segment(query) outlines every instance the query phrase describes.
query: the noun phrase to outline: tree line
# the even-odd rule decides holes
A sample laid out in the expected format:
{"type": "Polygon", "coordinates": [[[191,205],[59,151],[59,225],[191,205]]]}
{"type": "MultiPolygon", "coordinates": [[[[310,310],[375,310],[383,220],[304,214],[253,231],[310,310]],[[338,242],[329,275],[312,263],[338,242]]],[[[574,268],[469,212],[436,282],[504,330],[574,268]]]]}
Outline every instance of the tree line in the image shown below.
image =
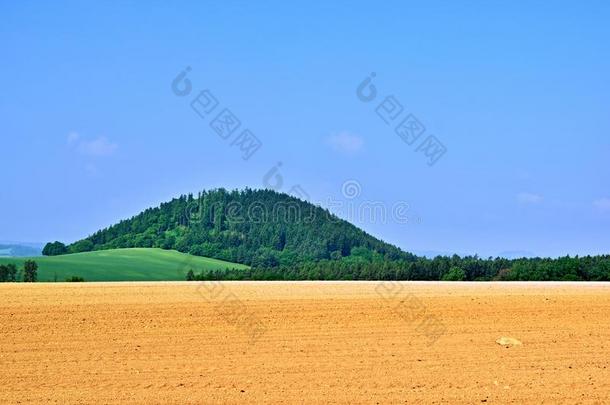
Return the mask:
{"type": "Polygon", "coordinates": [[[610,256],[563,257],[556,259],[514,259],[495,258],[482,259],[476,256],[461,257],[457,256],[447,257],[437,257],[433,259],[419,258],[413,261],[401,260],[390,261],[384,260],[368,259],[357,256],[338,260],[323,260],[318,262],[300,263],[292,266],[256,267],[245,270],[228,269],[204,272],[190,275],[190,280],[432,280],[455,281],[610,281],[610,256]]]}
{"type": "Polygon", "coordinates": [[[28,282],[37,282],[37,277],[38,265],[35,261],[31,260],[26,260],[23,265],[23,269],[18,269],[16,265],[12,263],[6,264],[0,264],[0,282],[15,282],[19,281],[28,282]]]}

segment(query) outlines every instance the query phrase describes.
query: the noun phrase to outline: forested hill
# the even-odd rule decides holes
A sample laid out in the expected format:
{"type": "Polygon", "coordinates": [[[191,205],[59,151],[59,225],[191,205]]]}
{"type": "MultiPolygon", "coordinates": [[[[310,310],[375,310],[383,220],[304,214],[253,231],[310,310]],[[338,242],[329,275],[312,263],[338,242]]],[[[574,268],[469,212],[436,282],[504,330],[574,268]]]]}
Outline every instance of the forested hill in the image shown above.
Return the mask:
{"type": "Polygon", "coordinates": [[[161,248],[248,265],[251,269],[234,269],[207,271],[197,275],[197,279],[275,279],[422,280],[610,280],[610,256],[515,259],[494,258],[482,259],[477,256],[424,258],[413,255],[373,237],[346,221],[339,219],[326,210],[288,195],[266,190],[229,191],[219,189],[192,195],[182,196],[152,208],[68,246],[58,242],[48,243],[43,250],[43,255],[53,255],[119,248],[161,248]]]}
{"type": "Polygon", "coordinates": [[[288,195],[268,190],[255,190],[229,191],[218,189],[180,197],[154,208],[150,208],[135,216],[96,233],[65,248],[60,243],[47,245],[45,254],[59,254],[118,248],[145,247],[157,247],[259,267],[270,267],[330,259],[336,260],[355,254],[359,256],[374,256],[379,259],[394,260],[415,260],[414,256],[371,236],[348,222],[337,218],[327,210],[288,195]]]}

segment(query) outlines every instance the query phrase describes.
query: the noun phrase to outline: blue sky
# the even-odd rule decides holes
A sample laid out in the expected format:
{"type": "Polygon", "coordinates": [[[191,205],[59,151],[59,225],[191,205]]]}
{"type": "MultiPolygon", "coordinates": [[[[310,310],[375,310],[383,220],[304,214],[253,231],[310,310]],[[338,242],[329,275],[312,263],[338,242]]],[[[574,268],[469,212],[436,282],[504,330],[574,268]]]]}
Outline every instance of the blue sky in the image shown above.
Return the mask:
{"type": "Polygon", "coordinates": [[[298,183],[315,203],[341,202],[345,205],[379,201],[389,207],[400,201],[408,204],[409,221],[354,221],[366,230],[409,251],[476,253],[486,256],[513,250],[547,256],[610,253],[610,110],[610,6],[605,2],[494,2],[332,2],[222,2],[204,3],[84,3],[3,2],[0,6],[1,159],[0,240],[71,242],[182,193],[217,187],[264,187],[263,177],[279,162],[284,192],[298,183]],[[239,148],[218,136],[189,106],[194,97],[206,88],[219,100],[219,108],[229,108],[263,145],[249,160],[243,160],[239,148]],[[448,150],[431,168],[417,144],[407,145],[376,113],[377,106],[390,94],[404,106],[404,115],[413,114],[427,129],[421,140],[433,134],[448,150]],[[188,66],[193,92],[181,98],[172,92],[172,80],[188,66]],[[373,72],[377,98],[366,104],[356,96],[356,87],[373,72]],[[341,192],[346,180],[358,185],[357,197],[349,200],[341,192]]]}

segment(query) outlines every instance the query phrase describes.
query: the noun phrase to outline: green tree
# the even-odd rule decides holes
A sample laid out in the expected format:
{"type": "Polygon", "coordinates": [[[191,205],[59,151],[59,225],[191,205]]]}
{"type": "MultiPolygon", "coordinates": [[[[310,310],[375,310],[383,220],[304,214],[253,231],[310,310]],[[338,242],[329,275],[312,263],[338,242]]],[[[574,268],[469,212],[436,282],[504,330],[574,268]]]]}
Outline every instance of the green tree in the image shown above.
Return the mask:
{"type": "Polygon", "coordinates": [[[46,256],[51,256],[62,255],[68,253],[68,250],[66,246],[62,243],[58,241],[54,241],[56,242],[50,242],[45,245],[42,251],[42,254],[46,256]]]}
{"type": "Polygon", "coordinates": [[[0,265],[0,282],[4,282],[8,281],[8,266],[4,265],[0,265]]]}
{"type": "Polygon", "coordinates": [[[466,279],[466,275],[464,271],[460,268],[456,267],[452,267],[447,273],[443,275],[442,280],[445,281],[462,281],[466,279]]]}
{"type": "Polygon", "coordinates": [[[32,260],[27,260],[24,262],[23,277],[23,281],[26,282],[36,282],[37,280],[37,274],[38,266],[36,262],[32,260]]]}
{"type": "Polygon", "coordinates": [[[76,253],[92,251],[94,247],[94,245],[90,240],[86,239],[79,241],[70,246],[70,252],[72,253],[76,253]]]}
{"type": "Polygon", "coordinates": [[[18,273],[17,266],[13,263],[11,263],[7,265],[8,271],[8,279],[7,281],[11,282],[15,282],[18,280],[17,273],[18,273]]]}
{"type": "Polygon", "coordinates": [[[187,273],[186,277],[186,281],[191,281],[195,280],[195,275],[192,269],[190,269],[187,273]]]}
{"type": "Polygon", "coordinates": [[[0,282],[13,282],[17,281],[16,276],[17,278],[17,268],[15,264],[11,263],[10,263],[6,265],[0,265],[0,282]]]}

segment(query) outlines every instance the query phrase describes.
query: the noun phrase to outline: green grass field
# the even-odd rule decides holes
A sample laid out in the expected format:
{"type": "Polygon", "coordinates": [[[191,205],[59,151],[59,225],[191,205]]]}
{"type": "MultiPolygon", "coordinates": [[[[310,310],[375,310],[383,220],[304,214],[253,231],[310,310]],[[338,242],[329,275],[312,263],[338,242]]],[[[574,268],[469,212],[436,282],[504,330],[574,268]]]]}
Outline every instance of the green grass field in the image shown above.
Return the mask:
{"type": "Polygon", "coordinates": [[[38,281],[65,281],[67,277],[78,276],[82,277],[87,281],[160,281],[185,280],[186,274],[190,268],[196,273],[203,271],[229,268],[244,269],[249,268],[244,265],[208,258],[189,255],[175,251],[150,248],[131,248],[123,249],[106,250],[50,257],[44,256],[28,258],[19,257],[9,258],[0,258],[0,264],[15,263],[21,270],[24,260],[31,259],[38,263],[38,281]]]}

